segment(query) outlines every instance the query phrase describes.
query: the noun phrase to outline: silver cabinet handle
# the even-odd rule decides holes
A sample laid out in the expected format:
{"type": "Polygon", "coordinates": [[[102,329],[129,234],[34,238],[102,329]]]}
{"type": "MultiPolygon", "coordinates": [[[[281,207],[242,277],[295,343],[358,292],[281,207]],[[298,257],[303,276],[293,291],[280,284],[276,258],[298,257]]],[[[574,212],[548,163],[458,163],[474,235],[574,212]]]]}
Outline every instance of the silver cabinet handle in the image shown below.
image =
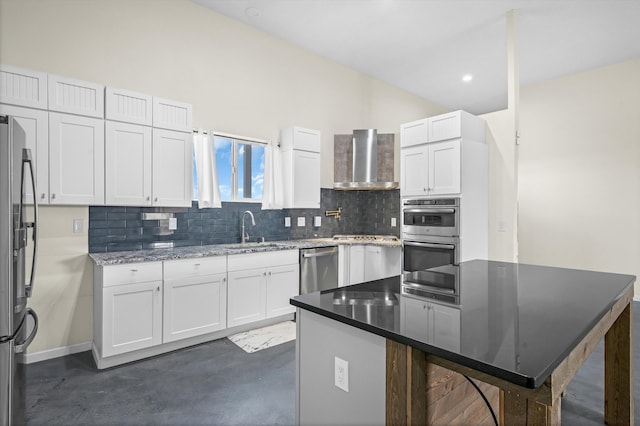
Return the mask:
{"type": "Polygon", "coordinates": [[[136,273],[138,272],[138,269],[130,269],[131,272],[136,273]]]}
{"type": "Polygon", "coordinates": [[[271,274],[271,270],[270,272],[269,270],[268,275],[271,276],[272,272],[271,274]]]}
{"type": "Polygon", "coordinates": [[[158,197],[155,197],[154,200],[154,202],[157,202],[158,201],[158,197]]]}
{"type": "Polygon", "coordinates": [[[150,201],[150,196],[147,196],[146,199],[146,201],[150,201]]]}
{"type": "Polygon", "coordinates": [[[56,194],[54,192],[51,196],[51,198],[52,200],[56,198],[56,194]]]}
{"type": "Polygon", "coordinates": [[[157,292],[160,292],[160,286],[157,286],[157,290],[156,288],[157,292]]]}
{"type": "Polygon", "coordinates": [[[222,282],[226,282],[227,280],[226,276],[225,278],[222,279],[222,282]]]}
{"type": "Polygon", "coordinates": [[[43,199],[44,200],[46,196],[46,194],[44,193],[41,194],[41,199],[43,199]]]}
{"type": "Polygon", "coordinates": [[[202,264],[198,263],[195,263],[194,266],[196,267],[198,267],[202,264]]]}

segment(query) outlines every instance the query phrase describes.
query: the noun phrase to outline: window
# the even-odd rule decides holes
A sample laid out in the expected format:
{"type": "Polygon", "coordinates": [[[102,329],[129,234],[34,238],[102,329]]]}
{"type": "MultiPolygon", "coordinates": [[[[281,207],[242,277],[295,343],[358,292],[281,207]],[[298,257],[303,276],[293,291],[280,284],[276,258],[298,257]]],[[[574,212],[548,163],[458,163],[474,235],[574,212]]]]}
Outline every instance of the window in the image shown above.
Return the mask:
{"type": "MultiPolygon", "coordinates": [[[[214,134],[214,142],[216,157],[216,165],[218,176],[218,183],[222,201],[261,201],[263,194],[264,168],[265,158],[265,144],[234,137],[214,134]]],[[[196,176],[194,171],[194,196],[197,200],[198,186],[196,176]]]]}

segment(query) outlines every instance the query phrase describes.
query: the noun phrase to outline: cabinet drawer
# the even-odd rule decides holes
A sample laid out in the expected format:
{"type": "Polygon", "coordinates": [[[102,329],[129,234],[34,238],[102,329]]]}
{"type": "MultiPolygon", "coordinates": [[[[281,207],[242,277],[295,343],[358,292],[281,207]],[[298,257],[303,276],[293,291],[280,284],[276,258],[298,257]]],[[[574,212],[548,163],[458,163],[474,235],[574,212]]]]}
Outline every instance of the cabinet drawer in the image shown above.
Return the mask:
{"type": "Polygon", "coordinates": [[[219,273],[226,273],[226,267],[227,259],[225,255],[221,256],[188,259],[172,260],[164,262],[164,276],[165,280],[178,279],[216,274],[219,273]]]}
{"type": "Polygon", "coordinates": [[[291,264],[295,264],[299,263],[299,250],[284,250],[282,251],[278,251],[258,253],[238,254],[228,256],[228,271],[237,271],[291,264]]]}
{"type": "Polygon", "coordinates": [[[117,286],[118,285],[162,280],[162,262],[150,262],[146,263],[134,263],[119,265],[103,266],[103,287],[117,286]]]}

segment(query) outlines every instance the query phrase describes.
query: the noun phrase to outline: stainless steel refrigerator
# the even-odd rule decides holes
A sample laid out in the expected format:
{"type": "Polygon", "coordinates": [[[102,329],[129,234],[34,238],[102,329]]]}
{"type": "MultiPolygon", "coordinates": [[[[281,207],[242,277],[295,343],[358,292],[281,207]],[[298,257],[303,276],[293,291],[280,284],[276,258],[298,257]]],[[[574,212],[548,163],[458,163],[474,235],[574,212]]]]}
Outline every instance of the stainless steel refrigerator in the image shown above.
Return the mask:
{"type": "Polygon", "coordinates": [[[34,166],[30,150],[26,148],[26,136],[24,131],[11,116],[0,116],[0,425],[16,425],[25,423],[26,379],[26,349],[33,339],[37,331],[38,320],[34,311],[27,307],[27,300],[33,289],[35,273],[37,242],[37,204],[34,199],[25,200],[25,186],[29,185],[35,194],[34,166]],[[25,256],[28,245],[33,247],[33,255],[29,274],[26,269],[25,256]],[[32,228],[32,243],[28,241],[28,228],[32,228]],[[26,320],[29,316],[33,317],[33,322],[26,320]],[[28,222],[27,214],[34,219],[28,222]],[[28,276],[29,283],[25,284],[28,276]]]}

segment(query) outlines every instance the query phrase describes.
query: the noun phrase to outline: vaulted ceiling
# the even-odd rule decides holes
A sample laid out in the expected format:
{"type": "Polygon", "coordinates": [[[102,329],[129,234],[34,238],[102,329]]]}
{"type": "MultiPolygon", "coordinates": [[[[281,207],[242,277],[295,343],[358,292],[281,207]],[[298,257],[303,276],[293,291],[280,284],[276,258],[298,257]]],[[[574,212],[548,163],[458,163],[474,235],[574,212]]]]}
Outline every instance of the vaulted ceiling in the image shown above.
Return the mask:
{"type": "Polygon", "coordinates": [[[351,68],[372,76],[451,109],[462,109],[478,114],[504,109],[507,101],[506,13],[515,9],[517,17],[517,51],[520,81],[523,85],[640,57],[640,0],[385,0],[192,0],[199,4],[351,68]],[[461,79],[470,74],[473,80],[466,82],[461,79]]]}

